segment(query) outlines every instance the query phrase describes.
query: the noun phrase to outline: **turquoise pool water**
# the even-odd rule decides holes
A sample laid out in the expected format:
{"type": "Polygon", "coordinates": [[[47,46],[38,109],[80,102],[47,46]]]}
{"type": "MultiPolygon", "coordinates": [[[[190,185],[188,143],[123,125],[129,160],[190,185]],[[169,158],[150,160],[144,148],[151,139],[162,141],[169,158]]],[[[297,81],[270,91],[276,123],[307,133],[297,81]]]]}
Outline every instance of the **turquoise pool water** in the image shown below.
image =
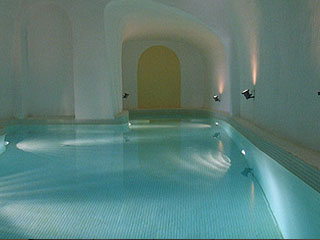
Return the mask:
{"type": "Polygon", "coordinates": [[[237,144],[230,138],[222,127],[205,121],[141,120],[132,122],[132,126],[74,125],[30,125],[12,126],[7,129],[7,139],[10,143],[4,153],[0,156],[0,238],[283,238],[261,188],[254,177],[246,159],[237,144]]]}

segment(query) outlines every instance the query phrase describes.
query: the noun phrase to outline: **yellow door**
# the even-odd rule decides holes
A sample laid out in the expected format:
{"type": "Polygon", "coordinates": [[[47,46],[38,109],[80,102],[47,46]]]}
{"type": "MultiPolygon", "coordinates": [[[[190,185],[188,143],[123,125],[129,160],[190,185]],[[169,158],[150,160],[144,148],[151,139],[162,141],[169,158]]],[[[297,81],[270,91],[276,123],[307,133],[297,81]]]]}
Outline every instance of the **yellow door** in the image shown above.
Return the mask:
{"type": "Polygon", "coordinates": [[[174,52],[168,48],[163,46],[154,46],[147,49],[140,57],[138,67],[138,108],[143,109],[157,109],[176,108],[180,108],[181,90],[181,82],[180,63],[178,58],[174,52]]]}

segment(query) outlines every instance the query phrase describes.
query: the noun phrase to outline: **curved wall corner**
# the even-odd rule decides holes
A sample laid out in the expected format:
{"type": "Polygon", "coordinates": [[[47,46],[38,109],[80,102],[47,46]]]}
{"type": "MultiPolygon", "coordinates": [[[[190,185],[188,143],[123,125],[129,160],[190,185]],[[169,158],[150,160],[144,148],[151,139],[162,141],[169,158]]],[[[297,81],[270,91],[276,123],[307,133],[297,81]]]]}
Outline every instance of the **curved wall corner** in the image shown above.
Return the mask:
{"type": "Polygon", "coordinates": [[[182,40],[196,46],[204,52],[206,56],[206,63],[209,73],[205,86],[206,91],[204,95],[205,100],[202,108],[212,109],[231,113],[230,90],[229,67],[227,60],[227,54],[223,43],[213,30],[208,27],[191,15],[172,7],[150,1],[140,0],[117,0],[111,2],[106,6],[104,14],[105,21],[106,55],[106,68],[107,80],[111,88],[112,95],[113,115],[122,111],[122,58],[122,46],[123,42],[133,39],[137,40],[141,39],[166,40],[182,40]],[[220,94],[223,100],[220,104],[213,103],[212,98],[216,94],[220,94]]]}
{"type": "Polygon", "coordinates": [[[44,2],[27,8],[22,19],[21,34],[21,62],[22,60],[20,90],[21,98],[19,103],[21,106],[19,115],[23,117],[34,116],[38,117],[45,116],[74,116],[74,94],[73,71],[73,60],[72,29],[71,22],[65,10],[55,3],[49,2],[44,2]]]}

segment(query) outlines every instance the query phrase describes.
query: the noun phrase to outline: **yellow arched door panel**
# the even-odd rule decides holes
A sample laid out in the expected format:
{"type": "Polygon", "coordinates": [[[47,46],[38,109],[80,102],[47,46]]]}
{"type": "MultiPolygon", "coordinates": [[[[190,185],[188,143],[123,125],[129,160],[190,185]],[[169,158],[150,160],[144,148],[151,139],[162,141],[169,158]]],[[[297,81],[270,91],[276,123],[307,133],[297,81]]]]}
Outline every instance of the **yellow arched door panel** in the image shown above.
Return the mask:
{"type": "Polygon", "coordinates": [[[174,52],[168,48],[163,46],[154,46],[147,49],[140,57],[138,67],[138,108],[143,109],[156,109],[177,108],[181,107],[180,101],[181,97],[181,80],[180,63],[178,58],[174,52]]]}

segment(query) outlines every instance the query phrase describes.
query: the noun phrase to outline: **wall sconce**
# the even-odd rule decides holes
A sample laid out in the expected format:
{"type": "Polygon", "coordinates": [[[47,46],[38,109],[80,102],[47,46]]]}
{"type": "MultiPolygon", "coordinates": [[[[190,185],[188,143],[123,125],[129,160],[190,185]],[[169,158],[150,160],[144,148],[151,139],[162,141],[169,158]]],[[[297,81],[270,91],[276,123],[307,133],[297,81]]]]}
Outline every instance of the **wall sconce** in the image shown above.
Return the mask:
{"type": "Polygon", "coordinates": [[[255,92],[255,90],[253,90],[253,93],[250,93],[250,90],[248,89],[244,90],[242,93],[245,97],[246,99],[255,98],[254,94],[255,92]]]}
{"type": "Polygon", "coordinates": [[[122,96],[123,99],[127,99],[130,94],[129,94],[125,92],[122,96]]]}
{"type": "Polygon", "coordinates": [[[221,102],[221,100],[219,96],[218,95],[214,95],[213,98],[215,102],[221,102]]]}
{"type": "Polygon", "coordinates": [[[318,91],[318,95],[320,96],[320,91],[318,91]]]}

